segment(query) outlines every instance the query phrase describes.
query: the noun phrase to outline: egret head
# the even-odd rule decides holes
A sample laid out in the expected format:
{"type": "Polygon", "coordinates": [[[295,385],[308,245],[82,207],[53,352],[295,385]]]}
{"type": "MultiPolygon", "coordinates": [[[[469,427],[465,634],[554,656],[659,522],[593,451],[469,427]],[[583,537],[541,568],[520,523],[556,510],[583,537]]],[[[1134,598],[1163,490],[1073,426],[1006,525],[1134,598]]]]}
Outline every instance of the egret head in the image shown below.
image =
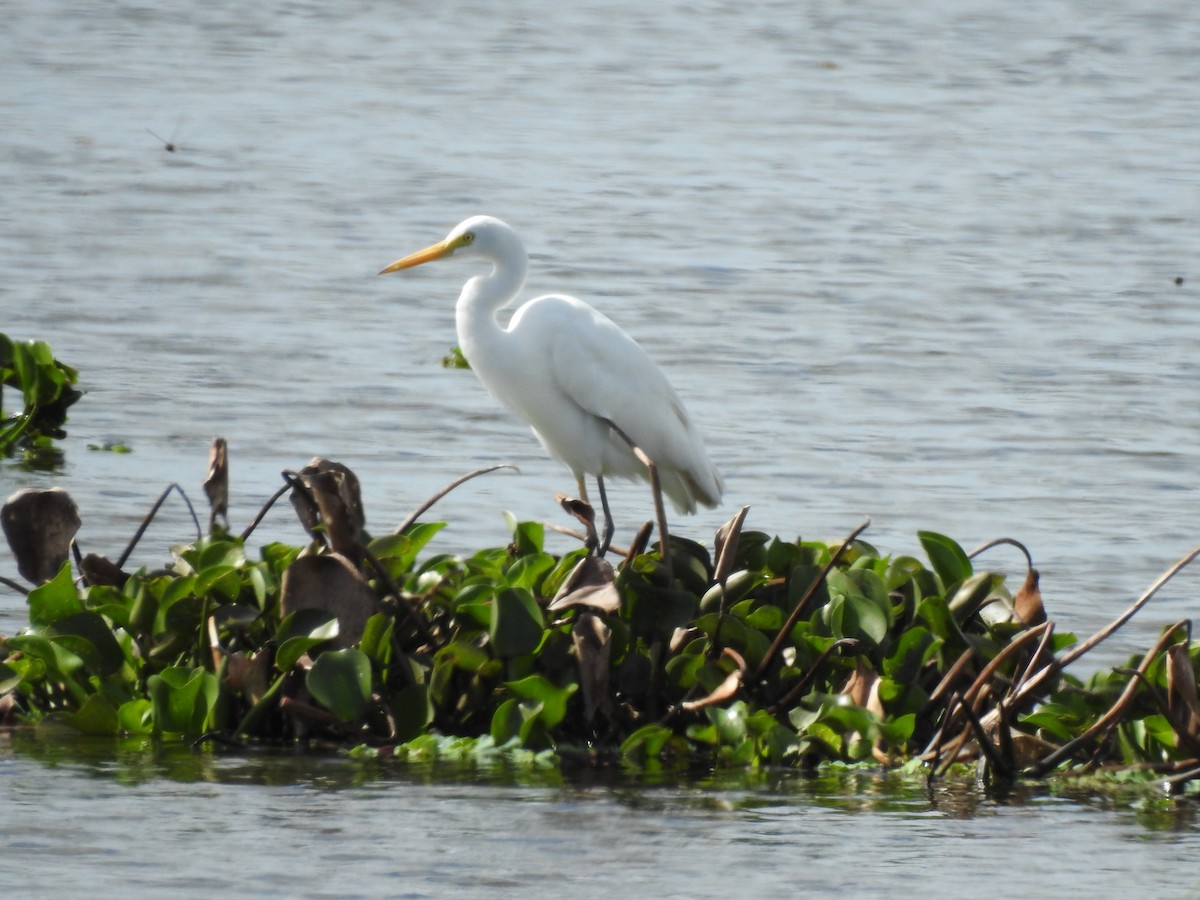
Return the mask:
{"type": "Polygon", "coordinates": [[[459,223],[442,241],[400,259],[381,270],[378,274],[386,274],[415,266],[460,252],[476,255],[495,261],[517,257],[524,257],[524,251],[514,231],[504,221],[488,216],[476,216],[459,223]]]}

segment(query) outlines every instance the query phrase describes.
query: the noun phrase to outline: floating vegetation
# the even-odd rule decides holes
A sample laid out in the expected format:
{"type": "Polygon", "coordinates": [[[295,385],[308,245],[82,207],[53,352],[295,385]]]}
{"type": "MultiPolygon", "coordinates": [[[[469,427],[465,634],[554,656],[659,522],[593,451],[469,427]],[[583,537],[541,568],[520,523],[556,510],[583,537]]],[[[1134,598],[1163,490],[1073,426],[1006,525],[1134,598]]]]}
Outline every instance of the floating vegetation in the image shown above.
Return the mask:
{"type": "Polygon", "coordinates": [[[66,410],[83,395],[74,387],[78,377],[76,370],[58,361],[47,343],[35,340],[16,342],[0,332],[0,456],[20,455],[24,463],[31,468],[51,469],[59,462],[60,456],[53,448],[51,441],[65,437],[66,410]],[[14,388],[20,397],[21,411],[6,408],[4,387],[14,388]]]}
{"type": "MultiPolygon", "coordinates": [[[[612,563],[581,548],[556,556],[544,551],[545,525],[510,518],[511,543],[467,556],[436,552],[441,523],[418,521],[436,496],[391,534],[369,535],[357,477],[344,465],[320,459],[293,473],[242,534],[227,529],[228,450],[220,439],[214,443],[205,490],[212,507],[206,534],[195,511],[196,541],[174,548],[164,569],[128,572],[125,565],[154,511],[117,561],[82,552],[73,539],[80,517],[64,491],[25,491],[11,497],[0,516],[28,590],[9,578],[2,582],[27,594],[30,628],[0,640],[0,719],[11,727],[243,744],[302,742],[351,748],[356,755],[419,760],[490,760],[503,753],[532,766],[572,763],[654,770],[835,764],[920,769],[933,779],[970,764],[984,781],[1002,782],[1063,772],[1136,774],[1181,790],[1200,777],[1200,701],[1189,621],[1169,624],[1146,654],[1084,680],[1066,669],[1128,621],[1200,548],[1183,557],[1114,622],[1085,641],[1057,631],[1042,599],[1037,571],[1022,545],[1005,538],[969,553],[944,534],[918,533],[925,559],[883,554],[861,538],[865,523],[837,542],[787,540],[747,529],[744,508],[717,532],[710,547],[672,535],[666,561],[646,525],[612,563]],[[247,544],[261,519],[285,492],[310,539],[305,547],[268,543],[252,555],[247,544]],[[1025,551],[1026,568],[1015,585],[980,561],[1004,542],[1025,551]]],[[[587,505],[564,499],[564,510],[588,523],[587,505]]]]}

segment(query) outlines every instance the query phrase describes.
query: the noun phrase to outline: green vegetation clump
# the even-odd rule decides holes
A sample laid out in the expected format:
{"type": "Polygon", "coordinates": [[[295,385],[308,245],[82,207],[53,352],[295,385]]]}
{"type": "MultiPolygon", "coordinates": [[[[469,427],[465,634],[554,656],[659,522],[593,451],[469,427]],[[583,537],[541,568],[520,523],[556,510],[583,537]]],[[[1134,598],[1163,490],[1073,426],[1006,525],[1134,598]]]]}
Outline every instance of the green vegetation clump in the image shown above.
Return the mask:
{"type": "Polygon", "coordinates": [[[83,395],[74,387],[78,377],[76,370],[58,361],[47,343],[35,340],[16,342],[0,332],[0,456],[10,456],[19,453],[30,466],[45,465],[46,458],[54,455],[50,452],[51,440],[64,438],[67,409],[83,395]],[[15,389],[20,398],[20,411],[5,409],[4,387],[15,389]]]}
{"type": "Polygon", "coordinates": [[[1146,770],[1181,786],[1200,775],[1200,704],[1188,623],[1171,624],[1148,654],[1083,681],[1063,670],[1143,607],[1167,576],[1106,630],[1084,642],[1057,632],[1045,610],[1032,564],[1014,591],[1003,574],[978,567],[978,558],[944,535],[919,533],[924,558],[885,555],[853,533],[840,542],[789,540],[743,529],[744,509],[706,545],[672,535],[667,560],[642,534],[614,565],[582,548],[560,555],[545,552],[543,524],[511,520],[511,543],[467,556],[436,552],[440,522],[414,522],[380,538],[367,536],[354,473],[322,460],[286,477],[293,504],[312,539],[306,547],[269,544],[250,553],[247,538],[223,528],[225,446],[221,441],[206,488],[214,506],[210,534],[177,548],[162,570],[129,572],[101,557],[76,555],[28,593],[29,629],[0,641],[0,718],[16,727],[64,727],[81,733],[248,742],[332,742],[361,754],[419,759],[513,752],[535,762],[576,761],[647,769],[861,764],[923,768],[931,777],[968,762],[989,778],[1039,777],[1053,771],[1146,770]]]}

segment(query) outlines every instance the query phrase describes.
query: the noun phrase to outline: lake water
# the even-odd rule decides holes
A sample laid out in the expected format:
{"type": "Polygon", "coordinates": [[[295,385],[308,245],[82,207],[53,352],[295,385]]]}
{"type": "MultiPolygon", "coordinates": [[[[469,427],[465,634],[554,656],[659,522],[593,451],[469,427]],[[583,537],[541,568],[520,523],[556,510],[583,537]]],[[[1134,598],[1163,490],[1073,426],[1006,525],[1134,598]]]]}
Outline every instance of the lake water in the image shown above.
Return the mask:
{"type": "MultiPolygon", "coordinates": [[[[370,526],[382,533],[459,473],[502,461],[521,468],[464,485],[434,510],[449,523],[435,550],[472,550],[506,542],[503,514],[563,522],[552,497],[572,480],[468,374],[439,366],[454,341],[452,304],[471,268],[454,260],[382,279],[373,273],[479,211],[501,216],[520,230],[531,252],[530,293],[567,290],[605,310],[659,359],[699,420],[729,487],[725,506],[674,526],[702,541],[741,505],[751,505],[749,528],[833,540],[871,516],[868,538],[887,553],[918,553],[917,529],[942,530],[968,547],[1007,534],[1030,546],[1052,617],[1081,636],[1109,621],[1200,539],[1197,527],[1200,191],[1200,8],[1193,2],[888,2],[792,4],[458,3],[92,4],[11,0],[0,37],[0,331],[49,341],[89,392],[71,413],[62,469],[49,475],[0,466],[0,489],[64,485],[82,508],[82,549],[117,556],[164,485],[178,481],[198,505],[211,437],[230,440],[233,525],[246,524],[289,469],[320,453],[350,465],[362,478],[370,526]],[[87,449],[111,441],[132,447],[129,455],[87,449]]],[[[165,840],[143,863],[172,870],[140,893],[193,890],[236,869],[267,895],[291,872],[315,895],[508,893],[555,877],[582,896],[626,884],[632,894],[786,886],[897,894],[917,877],[948,893],[998,877],[1017,890],[1063,889],[1119,896],[1122,883],[1179,897],[1200,887],[1170,862],[1195,856],[1200,843],[1190,813],[1163,833],[1129,810],[1043,797],[949,813],[925,795],[903,810],[826,808],[806,790],[757,786],[743,798],[699,787],[503,786],[371,775],[327,790],[317,773],[272,786],[216,772],[192,781],[117,778],[104,764],[53,766],[3,754],[6,828],[29,821],[28,872],[48,867],[100,897],[95,868],[134,873],[114,822],[131,821],[165,840]],[[203,861],[182,851],[211,838],[203,861]]],[[[1129,627],[1080,664],[1089,671],[1148,647],[1162,624],[1195,614],[1200,575],[1185,571],[1129,627]]],[[[186,510],[172,499],[132,560],[150,566],[190,533],[186,510]]],[[[620,540],[650,514],[645,490],[633,485],[613,491],[620,540]]],[[[283,506],[264,523],[259,540],[303,538],[283,506]]],[[[22,627],[22,597],[0,593],[0,632],[22,627]]],[[[992,564],[1018,573],[1015,551],[993,551],[992,564]]],[[[0,574],[16,574],[5,549],[0,574]]]]}

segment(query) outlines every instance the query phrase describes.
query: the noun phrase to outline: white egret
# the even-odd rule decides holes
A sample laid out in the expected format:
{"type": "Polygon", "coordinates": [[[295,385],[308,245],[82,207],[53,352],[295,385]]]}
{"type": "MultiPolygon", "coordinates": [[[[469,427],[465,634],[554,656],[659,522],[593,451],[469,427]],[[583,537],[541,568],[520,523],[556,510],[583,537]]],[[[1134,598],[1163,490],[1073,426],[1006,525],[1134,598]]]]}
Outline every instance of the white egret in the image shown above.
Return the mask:
{"type": "Polygon", "coordinates": [[[661,370],[631,337],[604,315],[575,297],[558,294],[537,297],[518,307],[505,328],[496,315],[516,298],[526,279],[528,259],[523,245],[511,226],[493,217],[475,216],[457,225],[444,240],[386,266],[381,275],[452,255],[478,259],[491,264],[491,272],[474,276],[465,283],[456,306],[457,338],[466,360],[489,392],[529,424],[546,451],[563,461],[576,476],[581,499],[587,499],[584,475],[595,476],[606,516],[605,548],[613,530],[604,491],[604,476],[651,479],[650,471],[633,447],[639,448],[655,467],[661,487],[680,513],[693,513],[699,504],[716,507],[723,493],[723,478],[710,461],[695,424],[661,370]]]}

